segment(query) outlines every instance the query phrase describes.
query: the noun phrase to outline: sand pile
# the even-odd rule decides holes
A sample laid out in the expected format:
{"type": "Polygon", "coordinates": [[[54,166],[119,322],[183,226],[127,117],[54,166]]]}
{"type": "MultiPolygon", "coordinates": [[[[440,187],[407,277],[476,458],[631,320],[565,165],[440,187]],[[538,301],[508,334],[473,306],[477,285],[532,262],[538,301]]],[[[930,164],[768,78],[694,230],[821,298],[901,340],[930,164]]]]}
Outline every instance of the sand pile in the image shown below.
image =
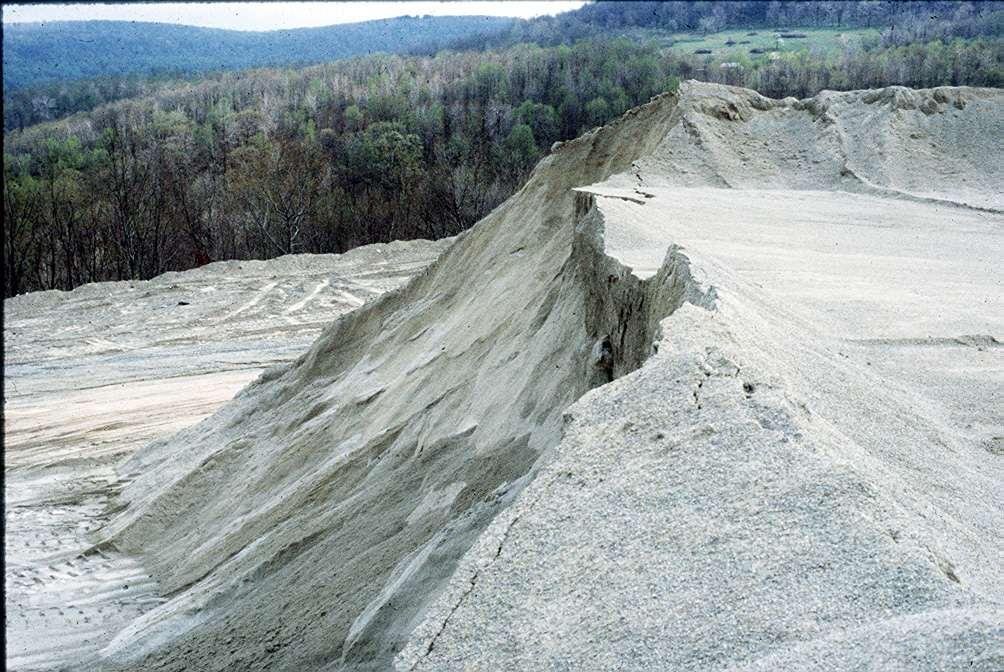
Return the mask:
{"type": "Polygon", "coordinates": [[[1001,621],[1000,397],[1002,373],[1000,162],[1001,93],[968,89],[827,93],[808,101],[771,101],[741,89],[690,83],[564,146],[539,165],[529,183],[408,284],[336,320],[300,359],[265,374],[214,417],[140,451],[124,467],[123,512],[101,532],[106,544],[142,557],[168,599],[124,628],[100,654],[105,667],[169,670],[344,669],[758,669],[873,666],[993,668],[1001,621]]]}

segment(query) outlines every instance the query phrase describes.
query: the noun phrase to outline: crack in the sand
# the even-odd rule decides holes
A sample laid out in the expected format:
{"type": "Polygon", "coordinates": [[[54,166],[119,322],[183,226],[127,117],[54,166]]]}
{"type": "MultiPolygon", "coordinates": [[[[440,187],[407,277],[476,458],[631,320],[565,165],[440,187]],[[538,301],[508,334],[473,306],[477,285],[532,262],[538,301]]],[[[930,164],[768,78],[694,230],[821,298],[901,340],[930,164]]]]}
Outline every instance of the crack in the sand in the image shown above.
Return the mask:
{"type": "MultiPolygon", "coordinates": [[[[409,669],[409,672],[413,671],[416,667],[432,653],[436,642],[445,630],[451,618],[459,609],[476,586],[481,570],[475,569],[467,587],[443,620],[438,630],[431,638],[424,654],[415,661],[409,669]]],[[[512,528],[520,517],[517,513],[508,523],[498,544],[495,554],[485,568],[491,566],[500,555],[512,528]]]]}

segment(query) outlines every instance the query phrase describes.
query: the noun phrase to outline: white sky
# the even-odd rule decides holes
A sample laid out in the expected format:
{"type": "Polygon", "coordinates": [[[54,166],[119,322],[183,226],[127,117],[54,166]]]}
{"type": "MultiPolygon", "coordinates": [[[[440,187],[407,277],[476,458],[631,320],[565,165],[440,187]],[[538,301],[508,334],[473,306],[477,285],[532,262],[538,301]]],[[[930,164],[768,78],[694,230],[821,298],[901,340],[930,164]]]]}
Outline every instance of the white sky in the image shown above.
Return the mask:
{"type": "Polygon", "coordinates": [[[480,2],[291,2],[100,4],[28,5],[7,4],[3,5],[3,23],[81,20],[120,20],[145,21],[242,30],[266,30],[320,26],[410,15],[489,15],[527,18],[573,10],[586,3],[581,1],[532,2],[528,1],[480,2]]]}

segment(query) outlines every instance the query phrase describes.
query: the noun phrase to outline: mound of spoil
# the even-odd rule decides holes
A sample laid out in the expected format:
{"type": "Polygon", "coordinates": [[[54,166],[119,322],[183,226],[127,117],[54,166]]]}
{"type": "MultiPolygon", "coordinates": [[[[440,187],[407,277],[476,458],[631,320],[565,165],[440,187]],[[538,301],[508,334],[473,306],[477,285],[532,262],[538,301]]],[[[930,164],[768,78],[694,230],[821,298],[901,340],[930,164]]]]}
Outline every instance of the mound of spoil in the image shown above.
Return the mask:
{"type": "Polygon", "coordinates": [[[92,284],[67,292],[41,292],[8,299],[4,303],[5,583],[8,670],[92,669],[87,662],[121,627],[162,601],[156,582],[138,559],[106,547],[95,547],[91,534],[111,516],[115,495],[125,483],[114,466],[138,447],[190,425],[211,414],[269,366],[302,355],[326,323],[368,299],[396,287],[430,263],[450,242],[413,241],[359,248],[343,255],[296,255],[265,261],[220,262],[182,273],[169,273],[149,281],[92,284]]]}
{"type": "Polygon", "coordinates": [[[1001,543],[1000,418],[1002,310],[1000,193],[1001,92],[975,89],[881,90],[775,101],[745,90],[691,82],[568,144],[542,161],[525,187],[466,234],[408,285],[340,318],[296,362],[269,371],[209,420],[144,449],[123,466],[122,512],[100,533],[107,546],[140,555],[168,599],[124,628],[100,653],[105,668],[158,670],[785,669],[815,669],[839,659],[842,667],[993,669],[998,666],[1002,594],[997,556],[1001,543]]]}

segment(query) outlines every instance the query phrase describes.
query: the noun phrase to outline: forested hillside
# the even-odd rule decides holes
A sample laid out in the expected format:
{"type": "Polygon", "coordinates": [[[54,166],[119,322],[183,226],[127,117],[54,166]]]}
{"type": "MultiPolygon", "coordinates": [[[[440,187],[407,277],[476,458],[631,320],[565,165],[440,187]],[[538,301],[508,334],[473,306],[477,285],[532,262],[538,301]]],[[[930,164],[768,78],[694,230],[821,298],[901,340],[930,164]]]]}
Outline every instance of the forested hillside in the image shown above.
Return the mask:
{"type": "Polygon", "coordinates": [[[485,35],[497,33],[514,24],[512,19],[486,16],[426,17],[397,18],[323,27],[259,32],[214,29],[168,24],[115,21],[58,22],[4,25],[3,56],[3,85],[5,92],[24,87],[53,81],[135,74],[148,75],[161,73],[186,74],[216,70],[317,63],[376,52],[403,53],[414,50],[435,50],[460,38],[482,41],[485,35]]]}
{"type": "Polygon", "coordinates": [[[181,84],[198,82],[206,78],[206,74],[164,74],[149,76],[131,74],[122,76],[108,76],[64,81],[59,80],[44,84],[4,91],[4,131],[22,129],[42,122],[57,120],[75,113],[89,111],[101,105],[129,98],[136,98],[150,95],[159,90],[181,84]]]}
{"type": "Polygon", "coordinates": [[[5,134],[5,295],[43,288],[68,288],[95,280],[142,278],[219,259],[265,258],[293,252],[340,252],[372,241],[453,235],[470,226],[515,191],[555,141],[570,139],[691,78],[748,86],[772,97],[809,96],[820,90],[866,88],[897,84],[919,87],[943,85],[1001,86],[1004,82],[1000,33],[897,45],[884,37],[851,40],[838,31],[826,48],[809,47],[753,54],[721,32],[701,37],[716,47],[698,55],[653,32],[646,38],[594,38],[552,47],[524,44],[484,51],[443,52],[433,56],[371,56],[294,70],[267,69],[215,75],[198,81],[135,82],[142,95],[97,107],[89,112],[5,134]]]}
{"type": "Polygon", "coordinates": [[[777,1],[744,0],[715,2],[670,1],[664,2],[599,2],[589,4],[576,11],[514,23],[510,30],[498,32],[492,36],[458,40],[453,46],[465,48],[495,47],[523,42],[534,42],[542,45],[568,43],[584,38],[628,31],[639,28],[664,31],[671,34],[705,34],[738,28],[783,30],[789,28],[882,28],[884,45],[901,45],[921,41],[1000,34],[1004,28],[1004,3],[996,0],[979,2],[931,1],[892,2],[871,0],[849,1],[811,1],[799,0],[777,1]]]}

